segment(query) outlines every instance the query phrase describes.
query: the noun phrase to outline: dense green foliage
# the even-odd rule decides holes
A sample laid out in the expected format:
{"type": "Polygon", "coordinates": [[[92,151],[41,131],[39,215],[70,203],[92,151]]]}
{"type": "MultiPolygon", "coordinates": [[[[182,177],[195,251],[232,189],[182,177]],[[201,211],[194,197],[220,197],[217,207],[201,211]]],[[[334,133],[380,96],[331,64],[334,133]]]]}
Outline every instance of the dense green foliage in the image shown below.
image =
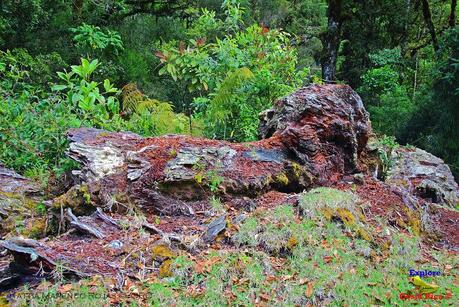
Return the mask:
{"type": "MultiPolygon", "coordinates": [[[[73,65],[70,72],[57,72],[58,76],[64,84],[56,84],[52,86],[52,92],[46,92],[37,85],[31,85],[34,69],[48,70],[49,66],[43,64],[37,68],[35,62],[20,62],[17,55],[7,52],[0,54],[0,123],[0,158],[3,163],[30,176],[45,179],[50,171],[59,173],[76,166],[65,155],[67,143],[64,131],[74,127],[95,127],[113,131],[124,130],[133,131],[142,135],[155,135],[168,132],[187,133],[186,118],[182,115],[173,113],[170,103],[157,101],[153,103],[145,104],[148,99],[141,95],[137,108],[126,117],[121,116],[121,106],[117,96],[120,91],[106,79],[102,83],[92,80],[92,75],[99,65],[97,60],[82,59],[80,65],[73,65]],[[141,107],[142,102],[145,106],[141,107]]],[[[20,54],[26,58],[28,55],[20,54]]]]}
{"type": "Polygon", "coordinates": [[[259,112],[269,107],[274,100],[292,91],[302,84],[308,71],[297,71],[297,52],[290,44],[290,36],[286,33],[254,25],[239,31],[240,26],[238,17],[242,10],[239,6],[232,6],[228,4],[225,19],[215,19],[215,13],[204,9],[201,16],[193,23],[187,32],[188,40],[178,42],[174,40],[163,45],[157,54],[164,65],[158,74],[168,73],[174,80],[181,80],[191,93],[193,100],[188,103],[187,108],[195,110],[196,117],[205,121],[207,136],[241,141],[254,140],[257,136],[259,112]],[[221,33],[222,39],[218,38],[217,33],[221,33]]]}
{"type": "MultiPolygon", "coordinates": [[[[275,99],[311,82],[320,82],[320,62],[324,55],[324,34],[327,29],[327,6],[334,1],[316,0],[230,0],[220,1],[198,0],[175,0],[160,2],[139,0],[69,1],[29,0],[19,1],[5,0],[0,3],[0,48],[3,52],[0,60],[2,121],[0,137],[2,142],[1,162],[23,171],[45,173],[54,168],[62,170],[66,168],[63,153],[65,147],[64,132],[68,127],[93,126],[111,130],[130,130],[147,136],[165,133],[189,133],[234,141],[246,141],[257,139],[258,113],[272,104],[275,99]],[[81,59],[87,59],[88,63],[97,63],[87,77],[75,70],[75,65],[83,66],[81,59]]],[[[459,137],[457,75],[458,30],[451,10],[459,11],[452,1],[428,0],[431,19],[426,19],[424,1],[413,0],[355,1],[341,1],[342,24],[337,32],[340,36],[336,74],[338,81],[352,85],[363,98],[377,133],[395,136],[400,143],[409,143],[429,150],[445,159],[457,175],[459,171],[459,137]],[[435,41],[431,38],[432,26],[436,36],[435,41]]]]}

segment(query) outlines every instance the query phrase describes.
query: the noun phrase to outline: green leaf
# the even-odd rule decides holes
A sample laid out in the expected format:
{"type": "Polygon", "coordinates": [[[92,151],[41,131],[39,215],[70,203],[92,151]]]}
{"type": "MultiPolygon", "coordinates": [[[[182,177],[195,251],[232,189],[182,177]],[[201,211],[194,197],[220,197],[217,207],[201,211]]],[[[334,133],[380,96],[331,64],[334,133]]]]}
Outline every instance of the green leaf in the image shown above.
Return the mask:
{"type": "Polygon", "coordinates": [[[67,87],[66,85],[54,85],[50,88],[54,91],[61,91],[68,88],[67,87]]]}

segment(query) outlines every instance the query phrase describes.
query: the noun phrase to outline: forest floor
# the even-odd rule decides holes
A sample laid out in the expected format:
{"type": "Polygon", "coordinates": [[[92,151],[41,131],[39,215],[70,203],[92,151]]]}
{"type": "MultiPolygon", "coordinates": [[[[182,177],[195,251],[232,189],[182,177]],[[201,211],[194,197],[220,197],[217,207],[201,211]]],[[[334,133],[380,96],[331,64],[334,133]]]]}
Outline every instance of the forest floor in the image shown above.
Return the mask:
{"type": "MultiPolygon", "coordinates": [[[[458,269],[459,263],[458,253],[429,243],[429,235],[423,232],[416,217],[396,218],[402,211],[397,210],[397,199],[379,189],[377,184],[366,184],[365,188],[343,183],[338,189],[318,188],[295,197],[279,192],[270,192],[260,198],[254,210],[247,210],[228,203],[215,202],[200,213],[207,222],[224,215],[226,219],[226,227],[212,242],[197,248],[179,246],[144,227],[146,221],[166,233],[192,234],[205,229],[205,225],[191,218],[171,219],[134,211],[124,215],[114,214],[109,215],[121,227],[101,226],[105,234],[103,239],[94,238],[71,231],[61,236],[39,251],[50,257],[58,253],[76,261],[57,265],[47,280],[31,276],[27,286],[9,290],[2,298],[2,302],[12,301],[19,306],[61,305],[66,306],[139,305],[170,306],[197,305],[216,306],[327,305],[360,306],[380,305],[403,306],[410,304],[457,306],[459,285],[458,269]],[[424,276],[420,284],[409,270],[441,272],[439,276],[424,276]],[[67,267],[86,273],[86,277],[75,279],[64,273],[67,267]],[[204,211],[213,213],[204,217],[204,211]]],[[[91,215],[86,221],[90,223],[91,215]]]]}

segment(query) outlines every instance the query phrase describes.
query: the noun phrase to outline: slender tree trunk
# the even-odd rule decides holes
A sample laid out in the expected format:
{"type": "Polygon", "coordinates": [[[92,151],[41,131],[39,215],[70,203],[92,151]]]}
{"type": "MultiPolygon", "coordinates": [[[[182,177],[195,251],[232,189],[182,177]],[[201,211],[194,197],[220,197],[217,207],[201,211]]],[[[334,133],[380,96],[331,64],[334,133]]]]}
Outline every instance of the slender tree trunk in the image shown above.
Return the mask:
{"type": "Polygon", "coordinates": [[[84,0],[73,0],[73,4],[72,2],[73,8],[73,15],[75,19],[79,19],[81,18],[82,10],[84,4],[84,0]]]}
{"type": "Polygon", "coordinates": [[[451,0],[451,9],[449,19],[449,25],[451,28],[455,27],[456,21],[456,14],[457,0],[451,0]]]}
{"type": "Polygon", "coordinates": [[[439,47],[436,35],[435,28],[435,27],[432,20],[431,12],[428,0],[422,0],[422,6],[423,16],[426,23],[431,36],[432,44],[435,51],[438,51],[439,47]]]}
{"type": "Polygon", "coordinates": [[[336,66],[338,54],[339,47],[341,39],[342,13],[341,15],[342,7],[342,0],[328,0],[328,10],[327,8],[328,23],[327,32],[323,35],[322,39],[323,47],[324,48],[321,62],[322,66],[322,76],[323,80],[327,83],[333,83],[336,79],[336,66]]]}
{"type": "Polygon", "coordinates": [[[415,67],[414,78],[413,87],[412,102],[414,102],[416,93],[417,86],[417,82],[418,66],[418,62],[419,64],[417,53],[415,56],[415,67]]]}
{"type": "Polygon", "coordinates": [[[407,49],[407,42],[409,34],[408,33],[409,24],[409,20],[411,5],[411,0],[405,0],[405,14],[404,31],[403,35],[401,39],[400,46],[401,44],[401,55],[404,56],[407,49]]]}

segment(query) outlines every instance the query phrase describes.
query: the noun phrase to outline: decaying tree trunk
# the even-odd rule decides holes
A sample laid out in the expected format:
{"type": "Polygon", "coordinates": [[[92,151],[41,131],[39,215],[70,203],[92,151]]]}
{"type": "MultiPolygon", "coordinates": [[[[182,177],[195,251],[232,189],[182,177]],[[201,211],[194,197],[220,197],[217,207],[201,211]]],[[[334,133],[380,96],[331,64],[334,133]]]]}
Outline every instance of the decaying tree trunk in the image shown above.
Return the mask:
{"type": "Polygon", "coordinates": [[[432,44],[433,47],[435,51],[439,51],[439,47],[434,24],[432,20],[432,17],[430,8],[428,0],[422,0],[422,8],[424,20],[425,21],[431,36],[432,44]]]}
{"type": "Polygon", "coordinates": [[[327,83],[333,83],[336,79],[336,66],[340,42],[341,40],[342,12],[342,0],[329,0],[327,12],[328,20],[327,32],[323,34],[322,41],[323,45],[322,66],[322,76],[323,80],[327,83]]]}
{"type": "Polygon", "coordinates": [[[240,196],[255,197],[271,190],[286,192],[301,191],[314,184],[337,181],[341,176],[358,172],[362,169],[361,158],[371,131],[370,121],[360,98],[350,87],[342,85],[308,86],[277,102],[275,108],[262,113],[260,132],[263,140],[257,142],[242,144],[183,136],[168,136],[153,138],[143,138],[131,133],[110,133],[95,129],[73,129],[68,132],[70,143],[69,156],[82,164],[81,179],[91,186],[98,187],[96,198],[107,202],[104,208],[112,208],[114,202],[134,203],[139,207],[153,210],[162,215],[174,215],[191,216],[195,214],[187,202],[207,199],[214,192],[225,198],[240,196]]]}
{"type": "Polygon", "coordinates": [[[82,15],[82,11],[84,3],[84,0],[73,0],[72,5],[73,15],[74,19],[81,19],[82,15]]]}
{"type": "Polygon", "coordinates": [[[456,23],[456,14],[457,0],[451,0],[451,4],[450,15],[448,21],[450,27],[453,28],[455,27],[456,23]]]}

